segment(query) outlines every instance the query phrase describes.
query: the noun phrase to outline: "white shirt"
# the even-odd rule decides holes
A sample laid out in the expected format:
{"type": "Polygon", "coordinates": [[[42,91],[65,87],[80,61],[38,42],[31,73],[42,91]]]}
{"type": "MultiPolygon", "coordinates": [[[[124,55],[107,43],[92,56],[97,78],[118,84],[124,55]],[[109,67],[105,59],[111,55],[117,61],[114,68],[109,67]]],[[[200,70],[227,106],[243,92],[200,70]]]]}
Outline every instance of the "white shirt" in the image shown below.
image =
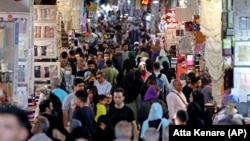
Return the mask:
{"type": "Polygon", "coordinates": [[[111,83],[110,83],[106,80],[102,83],[97,82],[99,81],[95,81],[94,85],[97,87],[98,93],[99,95],[103,94],[104,95],[110,94],[111,89],[112,87],[111,83]]]}
{"type": "Polygon", "coordinates": [[[175,113],[176,115],[177,111],[182,110],[186,110],[187,108],[187,101],[185,96],[182,92],[178,92],[175,90],[173,90],[173,91],[169,93],[166,97],[167,105],[168,105],[169,117],[170,119],[174,119],[175,117],[175,113]]]}
{"type": "Polygon", "coordinates": [[[42,133],[37,133],[39,134],[34,134],[36,135],[32,136],[32,138],[27,141],[52,141],[46,134],[42,133]]]}

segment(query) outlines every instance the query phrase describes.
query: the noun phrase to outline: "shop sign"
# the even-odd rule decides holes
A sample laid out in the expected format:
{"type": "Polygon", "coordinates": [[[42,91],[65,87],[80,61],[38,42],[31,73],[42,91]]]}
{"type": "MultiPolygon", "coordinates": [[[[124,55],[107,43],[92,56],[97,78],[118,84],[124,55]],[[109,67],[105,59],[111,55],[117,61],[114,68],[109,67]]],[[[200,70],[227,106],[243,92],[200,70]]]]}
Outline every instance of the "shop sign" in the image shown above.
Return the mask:
{"type": "Polygon", "coordinates": [[[141,5],[148,5],[150,1],[151,0],[141,0],[141,5]]]}
{"type": "Polygon", "coordinates": [[[176,28],[178,24],[178,22],[176,20],[176,15],[175,10],[167,10],[166,15],[167,28],[170,29],[176,29],[176,28]]]}

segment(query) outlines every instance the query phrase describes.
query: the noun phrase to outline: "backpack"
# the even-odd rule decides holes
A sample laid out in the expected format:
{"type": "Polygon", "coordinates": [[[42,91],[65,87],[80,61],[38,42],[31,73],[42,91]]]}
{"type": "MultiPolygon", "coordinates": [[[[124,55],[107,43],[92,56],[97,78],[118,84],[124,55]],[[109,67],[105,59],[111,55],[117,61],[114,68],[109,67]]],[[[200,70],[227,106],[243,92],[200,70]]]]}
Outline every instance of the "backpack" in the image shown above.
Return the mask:
{"type": "MultiPolygon", "coordinates": [[[[160,88],[162,93],[163,91],[164,93],[164,83],[162,79],[161,78],[162,74],[160,73],[156,78],[157,84],[160,88]]],[[[154,73],[154,75],[155,75],[155,74],[154,73]]]]}
{"type": "MultiPolygon", "coordinates": [[[[161,78],[162,74],[160,73],[157,77],[156,79],[157,83],[157,84],[161,90],[160,93],[159,98],[163,100],[164,100],[164,92],[165,94],[164,84],[163,80],[161,78]]],[[[154,73],[154,75],[155,75],[155,74],[154,73]]]]}

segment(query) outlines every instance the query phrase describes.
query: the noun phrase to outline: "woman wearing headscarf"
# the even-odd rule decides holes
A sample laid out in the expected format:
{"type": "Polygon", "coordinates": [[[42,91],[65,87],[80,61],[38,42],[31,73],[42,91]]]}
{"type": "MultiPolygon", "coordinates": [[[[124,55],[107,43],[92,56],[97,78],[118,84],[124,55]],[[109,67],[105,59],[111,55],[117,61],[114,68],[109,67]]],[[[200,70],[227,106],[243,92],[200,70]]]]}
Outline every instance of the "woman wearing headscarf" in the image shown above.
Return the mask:
{"type": "Polygon", "coordinates": [[[187,125],[197,126],[204,125],[211,125],[212,121],[212,116],[210,112],[205,108],[204,102],[204,98],[203,94],[197,91],[193,91],[190,96],[190,102],[187,109],[188,116],[189,118],[187,122],[187,125]]]}
{"type": "Polygon", "coordinates": [[[141,104],[138,111],[138,122],[139,122],[141,126],[144,120],[146,120],[150,110],[150,108],[152,104],[157,102],[158,103],[161,105],[161,109],[163,109],[163,116],[166,117],[167,117],[168,113],[167,114],[167,109],[165,104],[162,100],[158,99],[159,94],[160,92],[160,88],[156,85],[151,85],[149,86],[142,103],[141,104]]]}
{"type": "Polygon", "coordinates": [[[150,85],[157,85],[156,76],[154,75],[150,75],[144,83],[140,91],[141,99],[143,100],[146,93],[150,85]]]}
{"type": "Polygon", "coordinates": [[[93,135],[93,141],[102,141],[100,140],[107,141],[113,141],[115,139],[114,134],[114,130],[112,125],[109,119],[106,115],[103,115],[98,118],[97,127],[97,129],[93,135]]]}
{"type": "Polygon", "coordinates": [[[162,141],[162,136],[166,127],[168,126],[170,122],[165,118],[163,116],[163,111],[162,107],[159,103],[155,102],[157,103],[153,103],[150,109],[150,111],[148,117],[143,123],[140,135],[140,138],[143,139],[146,131],[149,128],[153,128],[157,129],[160,133],[160,141],[162,141]]]}

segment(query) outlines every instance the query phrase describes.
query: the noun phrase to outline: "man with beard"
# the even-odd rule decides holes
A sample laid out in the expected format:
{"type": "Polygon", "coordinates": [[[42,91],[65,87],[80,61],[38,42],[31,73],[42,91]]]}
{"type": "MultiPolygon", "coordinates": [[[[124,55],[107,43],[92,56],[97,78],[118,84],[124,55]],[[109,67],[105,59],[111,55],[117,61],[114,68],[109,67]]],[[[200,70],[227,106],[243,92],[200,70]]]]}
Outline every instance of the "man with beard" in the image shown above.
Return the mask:
{"type": "Polygon", "coordinates": [[[89,75],[87,74],[91,74],[90,73],[95,75],[97,71],[96,66],[96,64],[94,60],[88,60],[87,65],[89,67],[85,70],[84,71],[84,78],[85,78],[89,75]]]}

